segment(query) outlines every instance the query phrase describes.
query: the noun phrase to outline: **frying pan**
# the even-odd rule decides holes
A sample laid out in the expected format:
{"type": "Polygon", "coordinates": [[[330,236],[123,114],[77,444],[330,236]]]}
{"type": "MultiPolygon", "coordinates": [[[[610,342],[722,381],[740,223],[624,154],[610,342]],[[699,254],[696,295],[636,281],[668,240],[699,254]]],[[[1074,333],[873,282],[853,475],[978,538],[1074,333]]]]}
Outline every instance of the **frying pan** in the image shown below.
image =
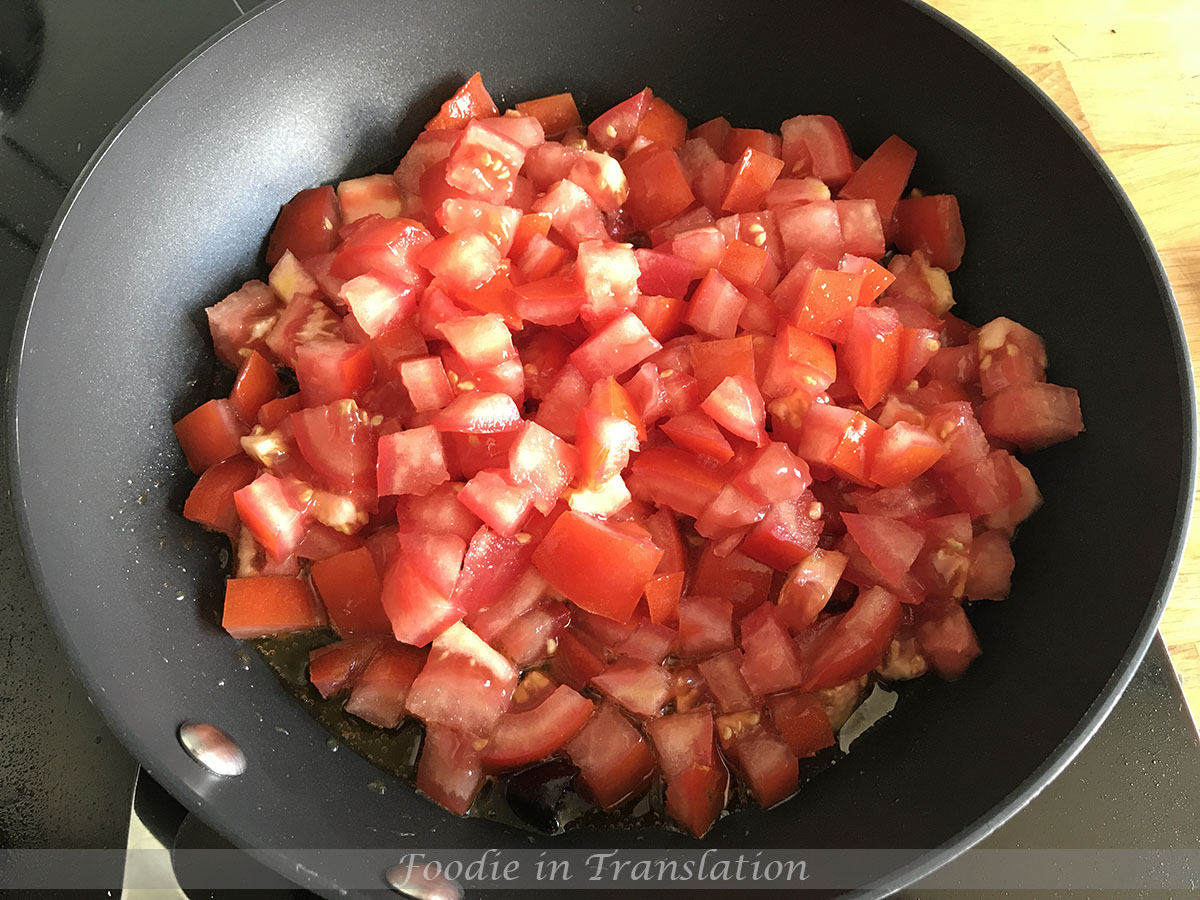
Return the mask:
{"type": "Polygon", "coordinates": [[[1182,328],[1165,278],[1144,230],[1112,177],[1066,117],[995,53],[927,7],[898,0],[750,4],[459,0],[280,1],[251,13],[206,44],[156,87],[99,150],[65,203],[30,284],[15,340],[9,398],[13,487],[28,562],[71,662],[116,733],[155,778],[226,837],[306,887],[333,897],[346,881],[314,848],[428,848],[585,847],[909,848],[909,855],[889,873],[864,876],[864,896],[884,896],[943,863],[1001,824],[1065,766],[1108,713],[1147,647],[1179,562],[1194,477],[1194,403],[1182,328]],[[962,316],[976,322],[1007,314],[1045,336],[1053,380],[1079,388],[1088,430],[1081,438],[1030,457],[1047,505],[1019,532],[1012,596],[972,612],[985,654],[956,685],[927,684],[795,799],[769,811],[745,810],[721,820],[702,844],[666,830],[579,829],[532,844],[529,834],[485,820],[453,818],[355,754],[329,752],[326,731],[289,695],[271,669],[219,630],[220,546],[179,517],[190,481],[169,424],[207,396],[214,366],[201,309],[261,270],[262,241],[281,203],[299,188],[390,165],[451,89],[479,68],[501,103],[572,89],[587,119],[648,83],[696,122],[723,113],[737,125],[770,127],[796,112],[828,112],[843,122],[860,153],[897,131],[921,151],[912,183],[960,196],[969,249],[954,284],[962,316]],[[185,719],[220,725],[239,743],[249,767],[237,778],[214,777],[187,757],[175,735],[185,719]]]}

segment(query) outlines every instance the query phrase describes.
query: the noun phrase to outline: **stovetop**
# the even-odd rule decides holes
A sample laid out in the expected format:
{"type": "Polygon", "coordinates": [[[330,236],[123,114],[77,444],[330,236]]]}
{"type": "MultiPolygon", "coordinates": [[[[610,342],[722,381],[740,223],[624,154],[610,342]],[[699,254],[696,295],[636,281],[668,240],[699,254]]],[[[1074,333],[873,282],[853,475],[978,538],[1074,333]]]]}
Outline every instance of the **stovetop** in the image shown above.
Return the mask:
{"type": "MultiPolygon", "coordinates": [[[[188,51],[241,14],[238,0],[198,0],[166,4],[159,0],[0,0],[0,364],[7,364],[9,338],[25,284],[44,235],[67,190],[102,139],[135,101],[188,51]]],[[[0,615],[4,638],[0,643],[0,848],[125,848],[136,782],[138,815],[166,844],[219,845],[218,840],[147,779],[103,723],[64,661],[23,566],[7,486],[6,455],[0,457],[0,615]]],[[[1035,801],[980,845],[986,848],[1196,849],[1200,844],[1200,743],[1162,642],[1158,639],[1110,718],[1079,756],[1035,801]]],[[[1088,892],[1088,897],[1196,897],[1196,892],[1088,892]]],[[[900,894],[910,900],[948,895],[919,885],[900,894]]],[[[1009,892],[998,890],[971,894],[977,898],[1008,897],[1009,892]]]]}

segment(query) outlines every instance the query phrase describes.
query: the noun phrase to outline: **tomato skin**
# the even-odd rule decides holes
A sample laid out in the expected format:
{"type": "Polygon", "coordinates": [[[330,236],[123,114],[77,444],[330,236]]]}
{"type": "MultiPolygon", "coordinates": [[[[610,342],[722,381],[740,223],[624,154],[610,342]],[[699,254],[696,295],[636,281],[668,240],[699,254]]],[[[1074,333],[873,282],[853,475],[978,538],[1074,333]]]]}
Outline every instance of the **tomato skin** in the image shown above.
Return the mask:
{"type": "Polygon", "coordinates": [[[983,428],[989,435],[1010,441],[1025,451],[1041,449],[1076,436],[1084,430],[1078,394],[1075,389],[1044,383],[1022,383],[1008,386],[987,399],[982,406],[980,415],[983,428]]]}
{"type": "Polygon", "coordinates": [[[265,263],[273,267],[288,250],[299,259],[332,251],[337,246],[338,232],[342,225],[341,213],[336,193],[330,185],[301,191],[282,208],[269,237],[265,263]]]}
{"type": "Polygon", "coordinates": [[[547,135],[560,134],[569,128],[582,125],[582,121],[572,94],[568,91],[515,104],[515,109],[526,115],[532,116],[539,121],[547,135]]]}
{"type": "Polygon", "coordinates": [[[883,436],[870,464],[869,473],[871,480],[885,488],[897,487],[910,481],[934,466],[947,453],[944,445],[922,428],[900,421],[888,427],[883,436]]]}
{"type": "Polygon", "coordinates": [[[916,150],[896,135],[892,135],[869,156],[840,189],[839,198],[866,199],[874,202],[881,220],[886,223],[890,220],[907,183],[917,155],[916,150]]]}
{"type": "Polygon", "coordinates": [[[901,622],[902,614],[899,599],[885,588],[877,586],[860,594],[851,609],[841,617],[838,623],[817,640],[807,664],[803,684],[805,690],[818,690],[846,682],[865,674],[878,665],[901,622]]]}
{"type": "Polygon", "coordinates": [[[548,581],[565,596],[584,609],[620,621],[628,620],[663,555],[644,529],[621,530],[616,526],[573,511],[568,511],[559,516],[533,553],[533,563],[548,581]]]}
{"type": "Polygon", "coordinates": [[[483,84],[481,74],[476,72],[447,100],[443,103],[437,115],[426,124],[425,130],[429,132],[461,128],[473,119],[493,117],[499,112],[483,84]]]}
{"type": "Polygon", "coordinates": [[[719,759],[710,766],[695,766],[668,782],[666,793],[666,806],[668,814],[698,838],[703,837],[712,827],[725,805],[729,779],[728,772],[723,762],[719,759]]]}
{"type": "Polygon", "coordinates": [[[332,625],[341,635],[364,634],[389,634],[392,627],[380,603],[381,585],[377,568],[369,550],[363,547],[313,563],[311,570],[312,580],[326,607],[332,625]]]}
{"type": "Polygon", "coordinates": [[[234,456],[205,470],[189,494],[183,508],[184,517],[209,529],[222,532],[235,539],[241,529],[233,494],[253,481],[257,474],[257,464],[246,456],[234,456]]]}
{"type": "Polygon", "coordinates": [[[857,302],[861,286],[861,276],[846,272],[817,268],[812,272],[807,285],[792,313],[791,321],[801,328],[839,343],[846,342],[855,311],[859,308],[857,302]]]}
{"type": "Polygon", "coordinates": [[[784,168],[783,160],[748,146],[735,161],[731,179],[728,188],[720,205],[723,211],[735,213],[754,211],[760,207],[765,199],[769,189],[784,168]]]}
{"type": "Polygon", "coordinates": [[[699,516],[725,484],[720,474],[685,451],[664,447],[655,447],[641,452],[632,464],[632,470],[643,482],[657,505],[669,508],[682,515],[699,516]]]}
{"type": "Polygon", "coordinates": [[[377,637],[353,638],[314,649],[309,654],[309,680],[323,697],[327,699],[353,686],[378,651],[382,643],[377,637]]]}
{"type": "Polygon", "coordinates": [[[325,613],[306,580],[290,576],[259,576],[247,578],[230,578],[226,583],[222,627],[236,639],[273,636],[314,629],[326,624],[325,613]]]}
{"type": "Polygon", "coordinates": [[[352,233],[343,240],[330,263],[330,274],[343,279],[350,279],[374,269],[400,282],[414,285],[423,283],[424,277],[417,265],[416,256],[422,248],[433,242],[433,237],[425,227],[418,222],[405,218],[386,219],[377,215],[371,215],[354,224],[352,233]]]}
{"type": "Polygon", "coordinates": [[[896,207],[897,230],[895,240],[897,247],[906,254],[921,251],[926,254],[930,264],[949,272],[956,270],[961,263],[965,245],[965,237],[957,200],[954,195],[942,194],[900,200],[896,207]]]}
{"type": "Polygon", "coordinates": [[[630,187],[626,206],[638,231],[647,231],[686,210],[695,200],[677,155],[668,145],[655,143],[629,156],[622,164],[630,187]]]}
{"type": "Polygon", "coordinates": [[[860,484],[869,485],[868,468],[884,430],[876,423],[859,413],[826,403],[814,403],[804,416],[801,433],[794,449],[797,455],[809,462],[828,466],[846,478],[860,484]]]}
{"type": "Polygon", "coordinates": [[[669,419],[660,426],[661,431],[675,444],[682,449],[712,459],[719,463],[726,462],[733,458],[734,453],[727,440],[711,417],[697,408],[669,419]]]}
{"type": "Polygon", "coordinates": [[[233,405],[228,399],[209,400],[174,424],[175,433],[190,469],[197,474],[201,474],[211,467],[242,452],[241,439],[250,430],[238,416],[233,405]]]}
{"type": "Polygon", "coordinates": [[[274,368],[258,350],[251,350],[240,368],[229,398],[235,410],[244,422],[255,422],[258,412],[264,404],[277,397],[280,386],[279,378],[274,368]]]}

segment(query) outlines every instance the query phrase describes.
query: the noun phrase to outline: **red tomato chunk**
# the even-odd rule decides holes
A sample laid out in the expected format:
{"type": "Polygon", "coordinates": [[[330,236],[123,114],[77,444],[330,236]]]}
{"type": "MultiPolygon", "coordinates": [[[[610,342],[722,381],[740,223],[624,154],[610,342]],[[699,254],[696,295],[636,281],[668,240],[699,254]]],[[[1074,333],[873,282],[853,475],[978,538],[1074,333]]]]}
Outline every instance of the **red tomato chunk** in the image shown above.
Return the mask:
{"type": "Polygon", "coordinates": [[[968,604],[1006,598],[1017,584],[1011,538],[1043,501],[1032,471],[1014,455],[1066,441],[1084,430],[1078,392],[1047,381],[1048,349],[1034,330],[1002,316],[976,328],[955,314],[949,273],[966,261],[965,229],[957,197],[909,189],[918,150],[894,134],[877,147],[858,145],[830,115],[797,115],[768,132],[715,119],[695,126],[647,87],[585,124],[570,92],[532,99],[500,111],[476,72],[429,122],[394,170],[301,191],[283,206],[267,241],[265,280],[252,280],[206,310],[216,356],[236,373],[229,396],[210,398],[174,423],[184,461],[197,477],[182,514],[231,540],[235,559],[221,623],[234,638],[264,638],[327,628],[308,661],[315,702],[331,703],[387,732],[412,716],[424,724],[415,786],[452,813],[465,815],[487,783],[555,758],[576,792],[605,811],[632,809],[649,790],[676,826],[699,837],[716,827],[731,795],[772,807],[798,790],[802,759],[828,754],[868,684],[923,676],[966,677],[980,651],[968,604]]]}

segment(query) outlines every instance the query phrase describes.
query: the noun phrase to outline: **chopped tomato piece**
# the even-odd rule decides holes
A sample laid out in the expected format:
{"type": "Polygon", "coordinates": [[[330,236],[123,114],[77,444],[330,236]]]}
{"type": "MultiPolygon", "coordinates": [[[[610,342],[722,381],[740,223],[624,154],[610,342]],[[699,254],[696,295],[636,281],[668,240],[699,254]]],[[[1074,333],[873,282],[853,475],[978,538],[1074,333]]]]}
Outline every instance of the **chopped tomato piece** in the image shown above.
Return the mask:
{"type": "Polygon", "coordinates": [[[234,539],[242,528],[235,504],[234,493],[250,484],[256,478],[257,466],[254,461],[243,455],[233,457],[208,468],[203,472],[186,499],[183,510],[184,517],[209,529],[222,532],[234,539]]]}
{"type": "Polygon", "coordinates": [[[1008,386],[987,399],[981,408],[980,417],[984,430],[991,436],[1010,441],[1025,451],[1044,448],[1076,436],[1084,430],[1078,394],[1075,389],[1044,383],[1022,383],[1008,386]]]}
{"type": "Polygon", "coordinates": [[[520,412],[512,398],[506,394],[480,391],[469,391],[460,395],[444,409],[435,414],[432,421],[433,427],[442,432],[456,432],[475,435],[485,435],[513,431],[519,428],[522,420],[520,412]]]}
{"type": "Polygon", "coordinates": [[[922,653],[939,676],[946,680],[954,680],[960,677],[973,660],[979,656],[981,651],[974,630],[961,607],[954,602],[921,608],[916,631],[918,645],[922,653]]]}
{"type": "Polygon", "coordinates": [[[406,702],[407,710],[429,724],[456,728],[471,734],[484,735],[489,734],[507,708],[517,681],[517,672],[506,659],[461,623],[455,623],[434,640],[427,662],[414,682],[406,702]]]}
{"type": "Polygon", "coordinates": [[[866,159],[840,189],[839,194],[841,198],[870,200],[874,202],[880,219],[885,223],[890,220],[906,185],[917,155],[917,151],[896,135],[892,135],[866,159]]]}
{"type": "Polygon", "coordinates": [[[765,429],[765,408],[762,396],[754,381],[740,375],[726,377],[701,404],[701,409],[720,425],[734,435],[753,442],[760,447],[767,441],[765,429]]]}
{"type": "Polygon", "coordinates": [[[868,472],[871,460],[884,431],[879,425],[862,414],[827,403],[814,403],[805,415],[801,432],[795,448],[797,455],[809,462],[829,466],[844,477],[861,484],[869,484],[868,472]]]}
{"type": "Polygon", "coordinates": [[[287,251],[299,258],[304,258],[333,250],[337,244],[339,230],[342,224],[341,211],[334,188],[324,186],[301,191],[282,208],[271,232],[266,253],[266,264],[274,266],[287,251]]]}
{"type": "Polygon", "coordinates": [[[848,181],[854,172],[854,164],[848,140],[840,124],[830,116],[820,115],[802,115],[784,121],[781,126],[782,146],[782,157],[789,172],[797,174],[812,174],[833,188],[839,188],[848,181]]]}
{"type": "Polygon", "coordinates": [[[576,369],[588,383],[610,376],[619,376],[640,363],[659,350],[661,346],[638,317],[633,312],[625,312],[615,318],[579,345],[570,357],[576,369]]]}
{"type": "Polygon", "coordinates": [[[819,515],[815,515],[812,497],[806,494],[791,500],[784,500],[770,506],[761,520],[751,529],[742,542],[741,550],[745,555],[778,571],[787,571],[805,559],[816,546],[822,531],[823,521],[819,515]]]}
{"type": "Polygon", "coordinates": [[[520,483],[514,484],[505,470],[489,470],[485,469],[474,475],[459,493],[459,501],[479,517],[484,523],[503,536],[510,537],[516,533],[531,512],[533,503],[533,489],[528,484],[520,483]]]}
{"type": "Polygon", "coordinates": [[[794,691],[772,696],[766,699],[772,722],[791,750],[798,757],[805,759],[834,744],[835,739],[829,718],[817,694],[794,691]]]}
{"type": "Polygon", "coordinates": [[[381,436],[378,443],[377,482],[379,495],[408,494],[427,495],[433,488],[449,479],[441,436],[431,425],[381,436]]]}
{"type": "Polygon", "coordinates": [[[370,551],[365,546],[354,550],[343,552],[314,563],[311,568],[312,581],[323,601],[333,627],[340,634],[389,634],[393,629],[381,603],[382,587],[377,567],[370,551]]]}
{"type": "Polygon", "coordinates": [[[733,629],[733,606],[729,601],[719,597],[691,595],[680,600],[678,607],[680,652],[684,657],[701,657],[732,649],[735,645],[733,629]]]}
{"type": "Polygon", "coordinates": [[[265,575],[256,577],[228,579],[226,586],[222,627],[235,638],[274,636],[313,629],[327,624],[325,613],[307,581],[298,577],[265,575]]]}
{"type": "Polygon", "coordinates": [[[442,105],[437,115],[425,125],[427,131],[461,128],[472,119],[496,116],[498,111],[483,83],[480,73],[476,72],[446,101],[442,105]]]}
{"type": "Polygon", "coordinates": [[[557,518],[533,554],[533,563],[555,588],[583,609],[621,621],[627,621],[663,554],[643,528],[609,523],[569,510],[557,518]]]}
{"type": "Polygon", "coordinates": [[[654,758],[648,745],[639,732],[613,704],[601,703],[590,721],[565,745],[568,756],[580,770],[580,780],[602,810],[612,810],[631,797],[641,794],[650,781],[656,768],[654,758]]]}
{"type": "Polygon", "coordinates": [[[470,614],[489,607],[503,598],[508,591],[518,584],[530,564],[531,543],[498,535],[484,524],[471,537],[452,599],[470,614]]]}
{"type": "Polygon", "coordinates": [[[698,331],[718,339],[732,338],[736,332],[739,319],[746,306],[746,298],[717,268],[711,268],[693,292],[684,320],[698,331]]]}
{"type": "Polygon", "coordinates": [[[684,173],[677,154],[666,144],[654,143],[630,155],[622,164],[630,187],[626,207],[632,218],[633,225],[640,231],[647,231],[684,211],[696,200],[684,173]]]}
{"type": "Polygon", "coordinates": [[[627,147],[634,140],[637,130],[649,107],[653,96],[650,90],[646,88],[597,117],[588,127],[588,136],[593,143],[605,150],[610,150],[620,147],[627,147]]]}
{"type": "Polygon", "coordinates": [[[762,604],[743,618],[740,624],[742,649],[745,656],[741,669],[742,675],[750,689],[758,696],[797,687],[804,679],[804,671],[794,642],[780,621],[776,608],[771,604],[762,604]]]}
{"type": "Polygon", "coordinates": [[[572,94],[568,91],[515,104],[515,109],[523,114],[532,116],[539,121],[547,135],[560,134],[569,128],[582,125],[582,121],[572,94]]]}
{"type": "Polygon", "coordinates": [[[698,667],[710,692],[716,701],[719,710],[723,713],[741,712],[756,708],[759,700],[750,689],[740,671],[744,660],[743,653],[735,648],[700,662],[698,667]]]}
{"type": "Polygon", "coordinates": [[[771,568],[736,551],[723,557],[716,555],[712,544],[705,547],[696,563],[695,572],[690,590],[693,594],[725,598],[734,605],[735,612],[740,615],[745,613],[766,601],[773,576],[771,568]]]}
{"type": "Polygon", "coordinates": [[[661,97],[651,97],[634,137],[639,137],[677,149],[682,148],[687,136],[687,126],[686,119],[661,97]]]}
{"type": "Polygon", "coordinates": [[[703,837],[712,827],[725,805],[729,779],[727,770],[721,760],[717,758],[712,765],[695,766],[668,782],[666,790],[666,807],[668,814],[697,837],[703,837]]]}
{"type": "Polygon", "coordinates": [[[896,205],[896,246],[905,253],[923,252],[931,265],[949,272],[960,266],[965,245],[965,238],[957,200],[954,195],[945,194],[903,199],[896,205]]]}
{"type": "Polygon", "coordinates": [[[812,649],[812,655],[807,665],[803,685],[808,691],[829,688],[866,674],[879,664],[901,621],[902,613],[899,599],[885,588],[877,586],[860,594],[849,611],[842,616],[837,623],[819,638],[812,649]]]}
{"type": "Polygon", "coordinates": [[[797,757],[785,741],[761,725],[742,728],[740,720],[730,725],[722,725],[725,719],[741,720],[741,716],[726,716],[717,722],[727,756],[732,760],[755,800],[765,809],[773,806],[795,793],[799,785],[799,769],[797,757]]]}
{"type": "Polygon", "coordinates": [[[309,651],[309,678],[323,698],[328,698],[352,687],[378,651],[382,643],[378,637],[362,637],[337,642],[309,651]]]}
{"type": "Polygon", "coordinates": [[[604,671],[591,679],[592,686],[632,714],[644,718],[651,718],[658,715],[670,692],[670,679],[666,671],[660,665],[641,659],[625,656],[607,666],[604,671]]]}
{"type": "Polygon", "coordinates": [[[241,438],[250,430],[239,417],[231,401],[222,399],[208,401],[175,423],[174,430],[189,466],[193,472],[199,474],[211,467],[242,452],[241,438]]]}
{"type": "Polygon", "coordinates": [[[585,726],[592,717],[593,703],[565,685],[560,685],[538,706],[523,712],[509,712],[500,718],[490,736],[482,756],[483,766],[490,771],[509,771],[550,756],[560,748],[585,726]]]}
{"type": "Polygon", "coordinates": [[[484,774],[477,737],[454,728],[434,725],[427,728],[416,773],[416,787],[435,802],[456,815],[466,815],[483,783],[484,774]]]}
{"type": "Polygon", "coordinates": [[[654,576],[645,586],[644,593],[652,623],[672,624],[678,621],[678,608],[684,584],[684,572],[678,571],[654,576]]]}
{"type": "Polygon", "coordinates": [[[345,707],[346,711],[382,728],[396,728],[403,717],[408,693],[426,658],[425,651],[399,644],[387,643],[380,647],[366,667],[357,678],[345,707]]]}
{"type": "Polygon", "coordinates": [[[274,560],[282,560],[294,554],[302,539],[309,520],[306,503],[291,485],[268,473],[262,473],[250,484],[234,492],[234,500],[239,519],[274,560]]]}
{"type": "Polygon", "coordinates": [[[839,358],[850,381],[864,406],[868,408],[876,406],[896,381],[900,359],[902,330],[898,315],[889,307],[860,307],[852,311],[846,341],[840,348],[839,358]]]}
{"type": "Polygon", "coordinates": [[[737,213],[754,211],[760,207],[765,199],[769,189],[784,168],[783,160],[774,157],[748,146],[735,163],[728,188],[720,205],[724,211],[737,213]]]}

